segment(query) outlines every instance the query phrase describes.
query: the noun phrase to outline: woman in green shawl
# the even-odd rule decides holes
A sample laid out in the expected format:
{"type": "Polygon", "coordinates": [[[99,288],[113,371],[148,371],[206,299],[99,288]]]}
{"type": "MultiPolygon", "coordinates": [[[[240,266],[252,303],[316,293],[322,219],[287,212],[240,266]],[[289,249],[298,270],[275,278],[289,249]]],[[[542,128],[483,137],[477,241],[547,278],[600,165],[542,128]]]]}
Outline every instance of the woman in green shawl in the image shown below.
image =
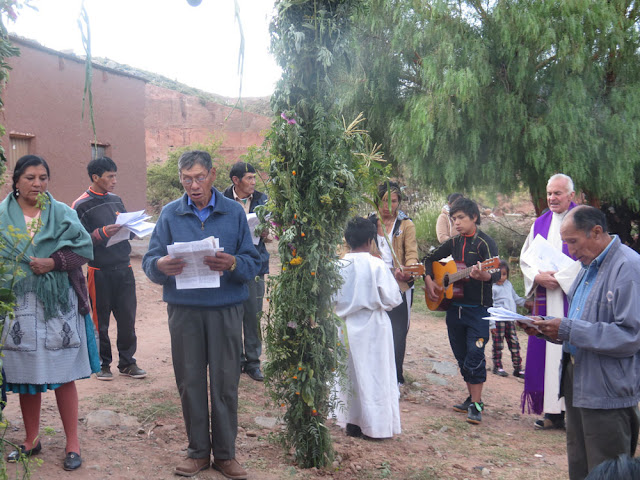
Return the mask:
{"type": "Polygon", "coordinates": [[[15,317],[4,324],[2,335],[6,389],[19,395],[26,436],[21,448],[9,454],[8,461],[16,461],[22,453],[28,456],[39,453],[42,447],[39,437],[41,394],[49,390],[54,390],[66,437],[66,456],[63,464],[64,470],[74,470],[82,465],[78,435],[78,399],[75,380],[87,377],[100,370],[93,325],[88,314],[90,310],[85,279],[81,268],[93,255],[92,243],[89,235],[79,221],[76,212],[64,204],[56,201],[48,192],[49,167],[43,158],[29,154],[18,160],[13,173],[13,191],[0,205],[0,248],[4,263],[12,264],[17,261],[22,273],[10,285],[16,296],[15,317]]]}

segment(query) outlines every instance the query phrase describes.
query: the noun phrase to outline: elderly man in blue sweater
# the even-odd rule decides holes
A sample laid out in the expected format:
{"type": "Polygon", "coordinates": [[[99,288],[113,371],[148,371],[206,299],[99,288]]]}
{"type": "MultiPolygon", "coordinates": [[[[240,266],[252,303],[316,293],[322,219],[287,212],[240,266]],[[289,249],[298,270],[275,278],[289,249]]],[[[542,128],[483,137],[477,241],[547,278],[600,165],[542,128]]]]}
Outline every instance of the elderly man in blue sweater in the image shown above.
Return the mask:
{"type": "Polygon", "coordinates": [[[640,421],[638,406],[640,399],[640,255],[621,243],[619,237],[608,235],[605,216],[599,209],[581,205],[570,211],[562,222],[560,233],[572,256],[581,262],[583,267],[569,291],[570,306],[567,317],[541,320],[534,322],[547,340],[563,343],[563,357],[560,394],[565,396],[566,407],[567,450],[570,480],[582,480],[601,462],[625,454],[633,457],[637,446],[640,421]]]}
{"type": "Polygon", "coordinates": [[[237,434],[237,412],[242,336],[243,303],[248,297],[247,282],[257,274],[261,266],[261,259],[253,244],[243,208],[238,203],[226,198],[212,186],[216,176],[210,155],[202,150],[183,153],[178,162],[180,180],[187,193],[163,208],[151,238],[148,251],[143,260],[143,268],[149,279],[163,286],[163,299],[167,304],[174,372],[181,399],[185,424],[189,442],[186,458],[175,469],[175,474],[190,477],[210,467],[211,452],[214,457],[212,466],[229,479],[246,479],[247,473],[235,459],[235,442],[237,434]],[[211,236],[218,238],[223,251],[205,258],[204,263],[213,271],[222,272],[219,288],[176,289],[175,276],[183,272],[184,260],[167,255],[167,246],[174,243],[201,240],[211,236]],[[211,400],[211,416],[208,409],[207,367],[211,400]]]}

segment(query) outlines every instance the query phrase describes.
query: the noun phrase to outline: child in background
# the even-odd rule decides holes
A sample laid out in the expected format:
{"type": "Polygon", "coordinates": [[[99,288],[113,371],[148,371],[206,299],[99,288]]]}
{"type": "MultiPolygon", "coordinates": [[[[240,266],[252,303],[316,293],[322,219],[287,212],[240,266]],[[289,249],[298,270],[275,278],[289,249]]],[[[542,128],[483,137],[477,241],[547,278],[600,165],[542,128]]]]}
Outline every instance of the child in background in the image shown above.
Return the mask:
{"type": "MultiPolygon", "coordinates": [[[[520,378],[524,378],[524,370],[522,370],[522,359],[520,353],[520,347],[516,332],[516,326],[514,322],[502,321],[497,321],[494,329],[492,324],[491,330],[493,341],[493,360],[494,364],[493,373],[500,376],[505,377],[509,374],[503,369],[502,360],[503,341],[506,339],[511,354],[513,367],[514,367],[513,375],[520,378]]],[[[511,283],[508,279],[509,275],[509,264],[502,259],[500,262],[500,269],[501,275],[500,280],[492,285],[493,299],[493,303],[495,307],[502,307],[508,310],[516,312],[516,306],[523,306],[528,308],[530,303],[523,298],[517,295],[511,283]]]]}

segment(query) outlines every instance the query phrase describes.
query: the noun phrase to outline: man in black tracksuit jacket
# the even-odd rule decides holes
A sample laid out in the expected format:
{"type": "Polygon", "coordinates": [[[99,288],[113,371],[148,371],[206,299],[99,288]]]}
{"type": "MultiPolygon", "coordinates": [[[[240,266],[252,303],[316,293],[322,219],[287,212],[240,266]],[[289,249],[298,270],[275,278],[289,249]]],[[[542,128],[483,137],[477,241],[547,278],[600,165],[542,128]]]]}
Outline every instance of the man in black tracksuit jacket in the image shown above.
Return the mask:
{"type": "Polygon", "coordinates": [[[137,339],[135,331],[135,322],[137,302],[134,276],[130,263],[131,248],[128,239],[107,247],[108,239],[119,231],[122,226],[115,224],[118,213],[127,212],[120,197],[112,193],[117,182],[116,177],[117,166],[109,157],[103,157],[90,161],[87,168],[93,185],[72,204],[80,220],[91,236],[94,249],[94,259],[88,264],[88,283],[93,312],[94,323],[99,333],[99,344],[102,369],[96,376],[101,380],[112,380],[113,376],[110,370],[112,355],[110,339],[108,334],[110,317],[112,312],[117,324],[117,345],[119,356],[118,368],[121,375],[144,379],[146,372],[138,367],[134,357],[137,347],[137,339]]]}
{"type": "Polygon", "coordinates": [[[458,234],[447,240],[429,255],[423,258],[426,273],[425,280],[426,291],[431,300],[437,300],[438,288],[432,278],[432,264],[451,255],[456,262],[462,262],[468,267],[472,267],[469,280],[463,284],[463,294],[461,299],[454,300],[446,312],[446,321],[450,345],[468,389],[469,396],[463,403],[452,406],[455,411],[467,413],[467,422],[474,424],[481,424],[481,413],[484,407],[481,397],[483,384],[486,380],[486,362],[484,352],[486,344],[489,340],[489,321],[482,319],[488,316],[487,308],[493,306],[492,291],[492,283],[500,279],[499,268],[493,273],[480,269],[478,263],[498,256],[498,251],[495,241],[487,234],[479,230],[480,215],[477,203],[467,198],[461,197],[454,202],[450,209],[450,215],[458,234]]]}

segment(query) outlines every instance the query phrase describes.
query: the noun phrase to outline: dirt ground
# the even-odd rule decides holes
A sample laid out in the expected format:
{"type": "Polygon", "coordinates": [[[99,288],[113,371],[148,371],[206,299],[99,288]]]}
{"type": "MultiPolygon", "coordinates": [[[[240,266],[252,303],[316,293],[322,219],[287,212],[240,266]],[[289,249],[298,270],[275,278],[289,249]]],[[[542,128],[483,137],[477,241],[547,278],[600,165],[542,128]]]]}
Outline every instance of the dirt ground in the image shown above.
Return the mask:
{"type": "MultiPolygon", "coordinates": [[[[567,478],[565,431],[540,432],[533,429],[534,416],[520,413],[520,401],[524,381],[511,376],[504,378],[489,373],[483,394],[486,407],[481,426],[467,424],[464,414],[455,413],[450,406],[466,398],[463,381],[458,374],[445,371],[455,363],[447,341],[444,317],[427,313],[423,298],[417,298],[413,310],[405,367],[406,383],[400,405],[403,434],[384,441],[369,441],[347,437],[341,429],[329,421],[337,457],[332,468],[321,471],[299,469],[272,438],[281,426],[265,427],[262,417],[276,418],[281,410],[270,403],[263,384],[242,375],[239,393],[239,427],[236,456],[253,480],[306,479],[328,476],[338,479],[376,479],[385,478],[407,480],[487,478],[513,480],[567,478]]],[[[43,395],[41,426],[42,445],[41,464],[33,467],[32,479],[174,479],[173,467],[186,453],[186,437],[171,364],[166,308],[161,298],[161,287],[150,282],[141,270],[141,258],[132,258],[137,282],[138,305],[137,328],[139,365],[149,373],[146,379],[138,380],[116,375],[112,382],[103,382],[92,378],[77,382],[80,400],[80,430],[83,466],[75,472],[64,472],[62,468],[65,440],[53,393],[43,395]],[[105,410],[131,417],[100,427],[95,418],[104,418],[105,410]]],[[[21,443],[24,433],[17,395],[10,395],[5,414],[11,424],[4,437],[11,442],[21,443]]],[[[222,475],[210,469],[194,477],[201,479],[223,479],[222,475]]],[[[508,352],[503,361],[507,372],[512,370],[508,352]]],[[[115,355],[115,328],[112,324],[112,340],[115,355]]],[[[15,466],[9,465],[9,478],[13,478],[15,466]]],[[[525,353],[526,340],[523,334],[520,341],[525,353]]]]}

